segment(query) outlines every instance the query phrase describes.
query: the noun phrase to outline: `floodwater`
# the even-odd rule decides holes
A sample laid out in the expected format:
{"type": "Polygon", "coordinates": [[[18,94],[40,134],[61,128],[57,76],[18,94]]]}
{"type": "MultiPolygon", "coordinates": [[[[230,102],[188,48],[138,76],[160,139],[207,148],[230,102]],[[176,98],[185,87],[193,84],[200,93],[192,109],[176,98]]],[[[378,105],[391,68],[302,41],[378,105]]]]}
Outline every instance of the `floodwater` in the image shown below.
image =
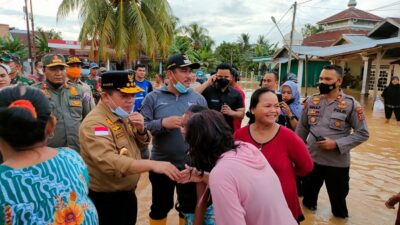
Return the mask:
{"type": "MultiPolygon", "coordinates": [[[[350,172],[350,192],[347,198],[349,213],[349,218],[345,219],[338,219],[332,216],[328,196],[326,192],[325,186],[322,187],[318,203],[318,210],[313,212],[303,208],[306,220],[301,223],[303,225],[393,225],[395,220],[397,207],[396,210],[386,208],[384,202],[393,194],[400,192],[400,125],[397,126],[393,117],[389,124],[384,123],[385,119],[383,113],[373,113],[371,107],[371,98],[362,99],[355,93],[348,92],[361,101],[364,107],[370,133],[370,139],[366,142],[352,150],[352,160],[350,172]]],[[[139,209],[138,214],[138,225],[148,225],[148,215],[151,203],[151,185],[148,180],[147,174],[143,174],[139,183],[136,193],[137,193],[139,209]]],[[[242,83],[241,85],[246,93],[246,106],[248,106],[252,90],[259,86],[255,83],[242,83]]],[[[168,225],[178,225],[178,217],[175,210],[171,210],[168,219],[168,225]]],[[[315,89],[308,89],[309,94],[315,92],[315,89]]]]}

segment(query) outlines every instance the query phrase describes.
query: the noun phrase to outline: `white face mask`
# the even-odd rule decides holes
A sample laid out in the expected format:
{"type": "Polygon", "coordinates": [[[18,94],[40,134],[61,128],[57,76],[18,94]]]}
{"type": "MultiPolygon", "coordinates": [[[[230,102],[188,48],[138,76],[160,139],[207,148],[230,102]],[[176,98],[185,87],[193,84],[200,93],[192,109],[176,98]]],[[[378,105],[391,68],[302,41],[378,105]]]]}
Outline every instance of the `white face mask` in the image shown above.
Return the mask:
{"type": "Polygon", "coordinates": [[[38,69],[38,74],[43,75],[44,73],[42,68],[38,69]]]}

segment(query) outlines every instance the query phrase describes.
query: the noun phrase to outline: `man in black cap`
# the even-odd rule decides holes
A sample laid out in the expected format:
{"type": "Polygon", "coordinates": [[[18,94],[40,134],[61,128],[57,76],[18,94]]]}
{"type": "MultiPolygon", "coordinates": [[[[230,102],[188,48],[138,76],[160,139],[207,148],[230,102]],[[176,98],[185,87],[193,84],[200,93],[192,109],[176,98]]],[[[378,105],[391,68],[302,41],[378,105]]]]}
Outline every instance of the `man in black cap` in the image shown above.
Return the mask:
{"type": "Polygon", "coordinates": [[[140,148],[148,145],[151,138],[150,132],[145,128],[143,116],[137,112],[132,112],[135,100],[135,94],[143,90],[136,85],[133,73],[121,71],[112,71],[103,73],[101,83],[102,88],[101,99],[98,104],[83,121],[79,132],[81,148],[81,154],[88,167],[90,179],[89,192],[89,196],[95,204],[99,217],[100,225],[109,225],[113,224],[124,225],[131,225],[136,223],[137,209],[137,201],[135,193],[135,188],[139,179],[140,173],[150,171],[157,173],[161,173],[173,180],[179,178],[179,171],[175,166],[168,162],[145,160],[140,159],[140,148]]]}
{"type": "MultiPolygon", "coordinates": [[[[196,105],[207,106],[205,99],[201,95],[189,88],[191,81],[191,71],[200,67],[200,63],[193,63],[184,55],[178,54],[170,57],[167,63],[167,70],[166,74],[169,80],[169,85],[158,90],[155,90],[147,95],[142,104],[141,112],[144,117],[146,128],[150,130],[153,136],[153,147],[151,151],[151,159],[158,161],[168,161],[172,163],[180,169],[184,169],[186,152],[187,148],[183,137],[180,131],[182,124],[182,116],[191,105],[196,105]]],[[[149,172],[149,177],[152,187],[152,202],[150,216],[150,225],[165,225],[167,220],[167,214],[173,208],[174,202],[174,193],[175,187],[177,187],[178,201],[183,203],[182,197],[181,190],[186,186],[179,184],[164,175],[149,172]]],[[[181,218],[179,224],[183,224],[184,220],[181,218]]],[[[180,208],[184,214],[185,209],[180,208]]]]}

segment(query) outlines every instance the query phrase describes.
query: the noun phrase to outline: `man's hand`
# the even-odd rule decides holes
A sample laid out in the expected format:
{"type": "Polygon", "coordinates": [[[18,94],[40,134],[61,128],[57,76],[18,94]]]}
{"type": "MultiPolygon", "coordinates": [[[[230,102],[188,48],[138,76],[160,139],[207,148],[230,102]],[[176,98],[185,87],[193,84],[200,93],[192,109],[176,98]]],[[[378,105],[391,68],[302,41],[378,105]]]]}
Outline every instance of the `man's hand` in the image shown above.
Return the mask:
{"type": "Polygon", "coordinates": [[[159,174],[164,174],[170,178],[172,180],[178,180],[181,178],[181,174],[179,170],[172,164],[170,162],[160,161],[154,161],[152,162],[153,166],[152,171],[159,174]]]}
{"type": "Polygon", "coordinates": [[[144,128],[144,118],[141,114],[137,112],[130,113],[128,118],[131,124],[136,128],[138,132],[143,132],[144,128]]]}
{"type": "Polygon", "coordinates": [[[193,182],[197,183],[198,182],[202,182],[203,180],[203,176],[200,176],[199,173],[196,168],[185,165],[185,169],[181,171],[180,172],[181,178],[176,182],[184,184],[186,183],[193,182]]]}
{"type": "Polygon", "coordinates": [[[214,83],[216,79],[216,75],[215,74],[211,76],[210,76],[206,82],[207,83],[207,87],[208,86],[214,85],[212,84],[214,83]]]}
{"type": "Polygon", "coordinates": [[[231,116],[233,116],[231,115],[235,113],[234,112],[227,104],[223,104],[225,105],[222,105],[221,109],[221,113],[224,114],[231,116]]]}
{"type": "Polygon", "coordinates": [[[162,126],[167,129],[170,129],[181,128],[182,124],[182,117],[180,116],[169,116],[171,117],[167,117],[162,120],[162,126]]]}
{"type": "Polygon", "coordinates": [[[329,138],[325,137],[324,136],[325,140],[315,142],[320,146],[318,147],[324,150],[333,150],[337,148],[337,145],[335,141],[329,138]]]}

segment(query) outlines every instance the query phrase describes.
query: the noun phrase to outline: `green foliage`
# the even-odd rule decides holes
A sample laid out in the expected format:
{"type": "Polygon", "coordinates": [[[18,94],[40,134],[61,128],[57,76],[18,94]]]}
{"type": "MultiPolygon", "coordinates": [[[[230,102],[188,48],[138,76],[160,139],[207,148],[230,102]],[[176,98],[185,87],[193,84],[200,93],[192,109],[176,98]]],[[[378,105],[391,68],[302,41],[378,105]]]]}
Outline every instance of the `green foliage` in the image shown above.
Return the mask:
{"type": "Polygon", "coordinates": [[[26,48],[18,38],[16,38],[12,39],[8,37],[3,37],[5,38],[0,37],[0,54],[4,52],[9,53],[10,53],[19,57],[23,60],[26,60],[27,58],[28,53],[26,48]]]}
{"type": "Polygon", "coordinates": [[[313,34],[320,32],[324,30],[322,26],[321,25],[317,25],[305,24],[303,28],[302,27],[302,31],[303,37],[307,37],[313,34]]]}
{"type": "Polygon", "coordinates": [[[92,52],[98,49],[100,59],[107,59],[110,52],[109,48],[113,49],[117,59],[125,59],[129,62],[133,62],[142,53],[154,60],[158,57],[165,58],[167,57],[173,39],[174,25],[176,21],[172,15],[171,9],[167,1],[161,0],[67,0],[63,0],[59,6],[57,14],[58,18],[63,18],[78,8],[80,17],[83,22],[79,37],[79,40],[84,44],[89,42],[92,52]]]}
{"type": "Polygon", "coordinates": [[[48,53],[52,50],[50,49],[52,48],[48,47],[48,39],[56,39],[60,40],[62,39],[61,34],[61,32],[57,32],[53,29],[46,31],[41,28],[38,28],[37,32],[35,32],[35,37],[34,39],[37,53],[36,51],[36,53],[39,58],[48,53]]]}

